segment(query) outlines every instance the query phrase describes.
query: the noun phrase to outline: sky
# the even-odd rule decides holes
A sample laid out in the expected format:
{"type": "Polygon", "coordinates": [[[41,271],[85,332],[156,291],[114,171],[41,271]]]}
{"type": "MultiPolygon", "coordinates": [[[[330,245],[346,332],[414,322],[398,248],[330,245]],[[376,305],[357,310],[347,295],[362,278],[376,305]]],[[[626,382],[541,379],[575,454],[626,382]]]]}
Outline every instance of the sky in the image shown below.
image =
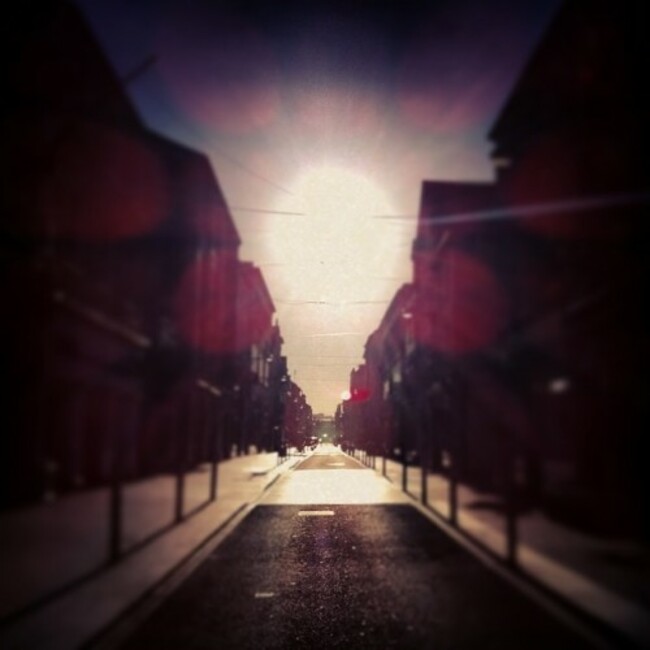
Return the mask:
{"type": "Polygon", "coordinates": [[[410,257],[422,180],[490,180],[493,176],[487,133],[535,45],[559,5],[559,0],[353,1],[193,1],[81,0],[77,1],[118,75],[124,78],[153,56],[153,62],[127,84],[128,92],[145,123],[154,130],[209,155],[243,242],[239,257],[259,265],[273,298],[291,374],[316,412],[332,414],[348,385],[350,370],[362,362],[365,340],[377,327],[396,289],[413,278],[410,257]]]}

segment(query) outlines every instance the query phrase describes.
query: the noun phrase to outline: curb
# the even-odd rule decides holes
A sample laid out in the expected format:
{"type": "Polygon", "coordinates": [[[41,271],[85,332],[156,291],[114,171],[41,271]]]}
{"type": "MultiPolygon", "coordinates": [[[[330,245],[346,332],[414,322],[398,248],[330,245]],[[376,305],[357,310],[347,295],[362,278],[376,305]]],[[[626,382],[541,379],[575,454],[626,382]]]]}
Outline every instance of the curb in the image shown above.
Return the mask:
{"type": "MultiPolygon", "coordinates": [[[[640,606],[609,590],[591,579],[552,559],[528,545],[522,544],[518,551],[543,568],[537,572],[524,568],[512,569],[499,557],[461,528],[454,526],[435,510],[421,502],[419,496],[398,488],[408,496],[419,511],[465,549],[508,582],[560,619],[570,625],[598,647],[607,648],[650,648],[650,627],[649,614],[640,606]],[[575,594],[591,598],[592,603],[585,603],[586,598],[580,599],[575,594]],[[548,579],[549,574],[562,579],[548,579]]],[[[383,475],[381,469],[375,467],[373,471],[392,485],[399,487],[388,475],[383,475]]]]}

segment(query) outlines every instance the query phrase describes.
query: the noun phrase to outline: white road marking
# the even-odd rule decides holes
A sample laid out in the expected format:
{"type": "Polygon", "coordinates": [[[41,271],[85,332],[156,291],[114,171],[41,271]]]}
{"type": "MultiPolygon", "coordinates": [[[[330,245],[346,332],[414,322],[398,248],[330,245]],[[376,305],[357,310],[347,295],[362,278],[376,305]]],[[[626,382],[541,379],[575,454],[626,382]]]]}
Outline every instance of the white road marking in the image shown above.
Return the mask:
{"type": "Polygon", "coordinates": [[[257,599],[264,599],[271,598],[275,596],[275,592],[256,592],[254,597],[257,599]]]}
{"type": "Polygon", "coordinates": [[[313,516],[334,516],[335,512],[331,510],[302,510],[298,512],[298,516],[308,517],[313,516]]]}

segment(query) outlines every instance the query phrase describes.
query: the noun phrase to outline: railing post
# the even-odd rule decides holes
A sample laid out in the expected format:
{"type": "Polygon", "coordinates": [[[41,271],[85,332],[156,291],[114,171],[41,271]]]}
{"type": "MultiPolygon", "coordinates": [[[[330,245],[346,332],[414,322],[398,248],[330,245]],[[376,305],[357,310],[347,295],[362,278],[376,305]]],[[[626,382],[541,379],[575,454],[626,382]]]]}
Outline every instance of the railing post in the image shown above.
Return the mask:
{"type": "Polygon", "coordinates": [[[219,412],[215,422],[215,430],[213,436],[213,443],[212,458],[210,482],[210,501],[214,501],[217,499],[218,491],[218,476],[219,470],[218,466],[220,461],[221,437],[223,422],[222,414],[219,412]]]}
{"type": "Polygon", "coordinates": [[[515,472],[514,454],[509,441],[506,441],[507,448],[505,452],[505,482],[504,486],[505,490],[506,534],[506,560],[507,564],[514,568],[517,564],[517,554],[518,538],[517,515],[516,492],[514,472],[515,472]]]}
{"type": "MultiPolygon", "coordinates": [[[[122,522],[123,499],[121,478],[116,467],[113,471],[113,479],[111,485],[110,501],[109,520],[109,561],[114,562],[118,560],[121,554],[122,522]]],[[[112,463],[116,464],[115,459],[112,463]]]]}
{"type": "Polygon", "coordinates": [[[458,484],[457,461],[456,454],[450,454],[449,481],[449,520],[452,525],[456,526],[458,523],[458,484]]]}
{"type": "Polygon", "coordinates": [[[185,478],[184,467],[180,467],[177,469],[176,480],[174,515],[175,522],[178,523],[182,521],[183,517],[184,490],[185,486],[185,478]]]}
{"type": "Polygon", "coordinates": [[[428,496],[427,491],[428,487],[427,483],[428,469],[428,460],[429,456],[428,449],[428,440],[426,422],[422,414],[422,409],[419,412],[418,420],[420,439],[420,455],[421,477],[421,501],[423,505],[427,505],[428,501],[428,496]]]}
{"type": "Polygon", "coordinates": [[[124,438],[125,432],[119,427],[112,426],[111,418],[107,425],[112,427],[112,444],[110,502],[109,509],[109,562],[114,563],[120,558],[122,551],[123,495],[123,471],[124,449],[124,438]]]}
{"type": "Polygon", "coordinates": [[[424,459],[422,459],[421,466],[421,501],[424,506],[428,503],[427,484],[427,469],[425,464],[424,459]]]}
{"type": "Polygon", "coordinates": [[[111,487],[109,535],[109,559],[111,563],[117,561],[121,554],[122,520],[122,492],[120,480],[113,482],[111,487]]]}
{"type": "Polygon", "coordinates": [[[218,490],[217,491],[218,481],[218,462],[216,458],[213,458],[211,465],[210,483],[210,487],[209,500],[214,502],[217,498],[218,490]]]}
{"type": "Polygon", "coordinates": [[[176,463],[176,477],[175,492],[174,519],[176,523],[182,522],[183,516],[184,490],[185,486],[185,452],[184,437],[181,430],[179,413],[176,411],[173,421],[176,426],[174,434],[177,442],[176,449],[177,454],[176,463]]]}

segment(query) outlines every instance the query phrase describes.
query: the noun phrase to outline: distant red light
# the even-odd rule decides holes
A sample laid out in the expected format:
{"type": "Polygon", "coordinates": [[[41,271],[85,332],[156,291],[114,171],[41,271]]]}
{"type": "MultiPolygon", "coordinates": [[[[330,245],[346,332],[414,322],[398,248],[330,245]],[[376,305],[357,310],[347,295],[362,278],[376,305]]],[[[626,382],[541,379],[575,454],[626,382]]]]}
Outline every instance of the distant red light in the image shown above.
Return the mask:
{"type": "Polygon", "coordinates": [[[366,388],[353,388],[350,392],[350,396],[348,401],[353,402],[363,402],[368,400],[370,396],[370,391],[366,388]]]}

